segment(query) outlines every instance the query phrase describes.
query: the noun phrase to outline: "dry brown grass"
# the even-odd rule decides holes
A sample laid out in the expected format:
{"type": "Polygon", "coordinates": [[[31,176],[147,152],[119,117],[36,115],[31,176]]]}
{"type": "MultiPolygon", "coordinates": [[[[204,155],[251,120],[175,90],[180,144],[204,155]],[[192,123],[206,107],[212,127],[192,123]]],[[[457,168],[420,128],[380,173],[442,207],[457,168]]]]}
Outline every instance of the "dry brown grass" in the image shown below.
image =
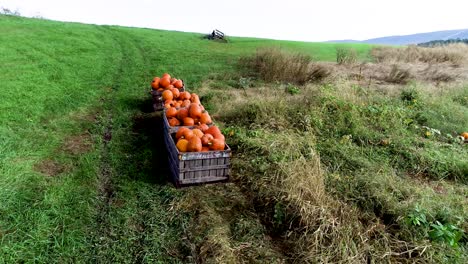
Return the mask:
{"type": "Polygon", "coordinates": [[[193,187],[185,189],[185,197],[174,205],[176,210],[180,212],[189,213],[194,215],[185,231],[187,245],[191,250],[192,263],[284,263],[284,256],[277,252],[269,240],[262,225],[253,211],[253,206],[236,185],[232,184],[193,187]]]}
{"type": "MultiPolygon", "coordinates": [[[[265,131],[256,136],[246,138],[241,148],[253,148],[252,156],[246,153],[237,153],[233,161],[234,178],[250,193],[259,207],[268,212],[275,203],[283,204],[293,220],[293,226],[283,238],[287,246],[289,261],[293,263],[363,263],[369,261],[388,263],[393,261],[404,262],[417,262],[419,254],[425,247],[408,244],[392,237],[387,230],[387,226],[374,217],[366,214],[354,206],[341,201],[329,193],[325,185],[325,173],[321,166],[320,158],[314,150],[315,135],[311,132],[297,131],[286,125],[290,122],[284,114],[291,105],[302,105],[311,101],[318,91],[314,86],[304,88],[303,94],[285,97],[284,90],[265,87],[254,89],[248,89],[246,93],[236,90],[227,91],[231,99],[228,104],[222,100],[218,101],[218,109],[222,109],[224,122],[236,117],[229,115],[231,111],[245,120],[243,109],[256,102],[254,129],[267,128],[277,132],[265,131]],[[260,157],[259,153],[269,156],[280,157],[280,161],[270,164],[268,171],[258,174],[253,173],[260,165],[250,163],[253,158],[260,157]],[[408,258],[409,253],[414,254],[413,258],[408,258]],[[243,170],[247,173],[238,173],[243,170]]],[[[356,91],[350,88],[349,92],[356,91]]],[[[237,119],[231,122],[238,123],[237,119]]]]}
{"type": "Polygon", "coordinates": [[[454,66],[460,66],[466,63],[468,59],[468,45],[464,44],[453,44],[449,45],[430,48],[426,47],[410,46],[402,48],[386,47],[377,47],[372,49],[371,54],[374,59],[378,62],[383,62],[392,63],[401,62],[412,63],[419,62],[431,64],[438,63],[444,63],[448,62],[454,66]]]}
{"type": "MultiPolygon", "coordinates": [[[[234,136],[236,153],[233,158],[233,179],[254,203],[260,218],[264,220],[266,228],[275,231],[275,221],[277,205],[282,205],[286,216],[279,239],[283,247],[278,247],[291,263],[429,263],[437,251],[430,242],[407,239],[402,234],[407,231],[398,230],[401,219],[398,215],[392,215],[388,218],[351,202],[331,190],[330,183],[351,184],[351,180],[344,174],[334,173],[332,168],[322,168],[321,160],[316,151],[314,130],[307,128],[315,114],[319,114],[321,110],[317,108],[320,98],[329,95],[360,105],[369,102],[374,96],[383,94],[393,96],[399,95],[404,83],[413,78],[435,78],[434,71],[452,67],[451,63],[429,66],[423,63],[411,64],[401,62],[395,66],[389,63],[335,66],[334,89],[312,84],[300,87],[300,94],[290,95],[284,91],[284,85],[277,84],[241,90],[235,89],[210,90],[205,87],[199,90],[201,94],[210,92],[215,94],[211,102],[218,111],[211,113],[230,127],[241,128],[239,134],[234,136]],[[349,80],[350,71],[358,71],[356,80],[349,80]],[[359,86],[367,83],[368,78],[372,81],[368,86],[359,86]],[[301,115],[305,108],[308,115],[301,115]],[[393,74],[393,80],[387,79],[393,74]]],[[[408,200],[416,199],[420,192],[412,196],[414,189],[406,188],[406,181],[391,173],[378,170],[368,173],[358,185],[365,199],[381,201],[389,212],[404,211],[406,206],[393,199],[392,192],[397,191],[408,193],[408,200]]],[[[246,261],[231,243],[225,250],[224,257],[216,258],[217,261],[246,261]]],[[[429,94],[446,90],[432,84],[423,86],[423,92],[429,94]]],[[[233,236],[225,230],[210,238],[224,241],[222,237],[233,236]]],[[[221,221],[208,221],[208,216],[206,223],[224,226],[221,221]]],[[[213,248],[223,248],[215,243],[213,248]]]]}
{"type": "Polygon", "coordinates": [[[322,80],[330,75],[330,71],[327,66],[319,63],[313,62],[311,57],[303,54],[298,53],[294,54],[285,52],[275,48],[268,48],[264,49],[259,49],[254,56],[243,58],[241,61],[241,67],[244,67],[248,69],[258,77],[266,81],[273,81],[286,82],[300,84],[304,84],[308,82],[314,82],[322,80]]]}
{"type": "Polygon", "coordinates": [[[410,72],[409,69],[402,68],[402,67],[395,64],[393,64],[391,70],[385,78],[384,80],[390,83],[404,84],[408,83],[408,82],[412,77],[410,72]]]}

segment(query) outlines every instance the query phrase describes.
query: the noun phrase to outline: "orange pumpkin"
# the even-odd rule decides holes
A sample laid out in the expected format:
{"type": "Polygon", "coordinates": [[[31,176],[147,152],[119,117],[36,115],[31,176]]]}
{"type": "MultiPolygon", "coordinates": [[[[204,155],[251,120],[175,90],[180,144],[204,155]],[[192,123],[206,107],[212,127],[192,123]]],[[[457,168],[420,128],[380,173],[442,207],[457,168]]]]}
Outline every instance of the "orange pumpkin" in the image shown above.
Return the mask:
{"type": "Polygon", "coordinates": [[[184,100],[181,105],[181,107],[189,107],[191,103],[190,100],[184,100]]]}
{"type": "Polygon", "coordinates": [[[216,138],[217,136],[222,135],[221,131],[220,130],[217,126],[212,126],[208,128],[204,133],[206,134],[210,134],[214,137],[216,138]]]}
{"type": "Polygon", "coordinates": [[[196,128],[191,131],[195,134],[194,135],[200,138],[202,138],[204,135],[204,133],[199,129],[196,128]]]}
{"type": "Polygon", "coordinates": [[[201,131],[205,133],[205,131],[209,128],[207,124],[205,124],[202,123],[196,127],[201,130],[201,131]]]}
{"type": "Polygon", "coordinates": [[[189,141],[186,139],[182,139],[178,140],[178,141],[176,145],[177,149],[181,152],[187,152],[188,145],[189,141]]]}
{"type": "Polygon", "coordinates": [[[189,92],[185,91],[186,92],[181,92],[180,95],[180,99],[183,100],[190,100],[191,96],[189,92]]]}
{"type": "Polygon", "coordinates": [[[211,124],[212,122],[210,115],[209,116],[208,112],[205,111],[201,114],[200,119],[200,123],[205,124],[211,124]]]}
{"type": "Polygon", "coordinates": [[[464,138],[466,140],[468,140],[468,132],[463,132],[463,134],[462,132],[460,136],[464,138]]]}
{"type": "Polygon", "coordinates": [[[199,105],[200,104],[192,103],[191,102],[189,109],[189,116],[193,118],[200,118],[202,114],[202,111],[199,105]]]}
{"type": "Polygon", "coordinates": [[[200,100],[198,95],[194,93],[192,93],[191,96],[191,102],[193,103],[200,104],[200,100]]]}
{"type": "Polygon", "coordinates": [[[176,80],[173,84],[175,88],[178,88],[179,89],[183,87],[183,82],[180,80],[176,80]]]}
{"type": "Polygon", "coordinates": [[[185,133],[191,129],[185,127],[181,127],[176,133],[176,139],[179,139],[184,136],[185,133]]]}
{"type": "Polygon", "coordinates": [[[215,138],[216,139],[213,139],[210,143],[210,149],[212,150],[219,151],[224,150],[225,144],[225,142],[223,140],[215,138]]]}
{"type": "Polygon", "coordinates": [[[202,147],[201,153],[202,152],[206,152],[210,151],[209,147],[203,146],[202,147]]]}
{"type": "Polygon", "coordinates": [[[215,138],[210,134],[204,134],[201,139],[202,143],[202,145],[206,146],[210,145],[208,144],[215,138]]]}
{"type": "Polygon", "coordinates": [[[186,96],[186,92],[180,92],[179,99],[183,101],[183,100],[187,99],[184,97],[186,96]]]}
{"type": "Polygon", "coordinates": [[[173,93],[173,98],[178,98],[180,94],[180,92],[177,88],[173,88],[169,90],[173,93]]]}
{"type": "Polygon", "coordinates": [[[183,121],[184,119],[184,118],[188,117],[189,113],[187,108],[183,108],[179,109],[177,116],[178,119],[183,121]]]}
{"type": "Polygon", "coordinates": [[[159,77],[155,77],[152,82],[151,85],[153,89],[157,90],[159,87],[159,83],[160,79],[159,77]]]}
{"type": "Polygon", "coordinates": [[[168,78],[164,78],[164,77],[160,79],[159,84],[161,87],[165,88],[169,86],[170,84],[170,79],[168,78]]]}
{"type": "Polygon", "coordinates": [[[176,118],[170,118],[168,121],[169,125],[172,127],[176,126],[180,126],[180,121],[176,118]]]}
{"type": "Polygon", "coordinates": [[[183,117],[183,125],[186,126],[192,126],[194,125],[194,121],[193,118],[189,117],[185,117],[184,119],[183,117]]]}
{"type": "Polygon", "coordinates": [[[219,139],[223,141],[225,141],[225,136],[223,134],[219,134],[213,137],[216,139],[219,139]]]}
{"type": "Polygon", "coordinates": [[[162,96],[163,100],[167,101],[168,100],[172,100],[173,98],[173,93],[171,91],[167,90],[165,90],[162,94],[162,96]]]}
{"type": "Polygon", "coordinates": [[[202,150],[202,146],[201,139],[195,136],[194,136],[188,140],[187,150],[191,152],[198,152],[202,150]]]}
{"type": "Polygon", "coordinates": [[[171,79],[171,75],[167,74],[169,73],[164,73],[162,76],[162,78],[168,78],[170,80],[171,79]]]}
{"type": "Polygon", "coordinates": [[[168,118],[176,117],[177,116],[177,112],[178,112],[176,108],[174,107],[170,107],[168,110],[167,108],[166,115],[168,118]]]}

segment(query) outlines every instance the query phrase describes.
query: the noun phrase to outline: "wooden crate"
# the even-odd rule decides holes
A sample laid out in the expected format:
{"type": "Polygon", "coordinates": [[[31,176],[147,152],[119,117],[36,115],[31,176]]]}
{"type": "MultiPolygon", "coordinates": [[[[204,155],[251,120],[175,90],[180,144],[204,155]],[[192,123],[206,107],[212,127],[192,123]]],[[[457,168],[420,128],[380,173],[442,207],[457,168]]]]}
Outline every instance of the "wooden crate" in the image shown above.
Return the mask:
{"type": "Polygon", "coordinates": [[[229,181],[230,171],[230,164],[231,150],[226,143],[225,150],[221,151],[195,152],[179,152],[175,143],[175,133],[164,133],[166,146],[168,151],[169,159],[169,166],[173,182],[178,187],[209,183],[229,181]]]}

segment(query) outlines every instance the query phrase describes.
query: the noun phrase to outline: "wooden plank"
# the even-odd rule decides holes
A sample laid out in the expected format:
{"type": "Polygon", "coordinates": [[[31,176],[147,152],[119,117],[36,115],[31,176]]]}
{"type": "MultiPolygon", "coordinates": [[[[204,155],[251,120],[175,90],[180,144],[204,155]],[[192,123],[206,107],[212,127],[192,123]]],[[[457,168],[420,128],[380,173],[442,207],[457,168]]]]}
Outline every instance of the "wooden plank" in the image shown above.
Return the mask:
{"type": "Polygon", "coordinates": [[[201,171],[211,169],[215,170],[218,169],[223,169],[230,165],[224,164],[221,165],[205,167],[206,166],[189,166],[185,168],[180,168],[180,172],[195,171],[201,171]]]}
{"type": "Polygon", "coordinates": [[[223,177],[225,176],[220,177],[214,176],[216,177],[208,177],[198,178],[194,178],[179,180],[179,183],[182,184],[187,184],[204,183],[215,182],[219,181],[223,181],[228,180],[228,177],[223,177]]]}

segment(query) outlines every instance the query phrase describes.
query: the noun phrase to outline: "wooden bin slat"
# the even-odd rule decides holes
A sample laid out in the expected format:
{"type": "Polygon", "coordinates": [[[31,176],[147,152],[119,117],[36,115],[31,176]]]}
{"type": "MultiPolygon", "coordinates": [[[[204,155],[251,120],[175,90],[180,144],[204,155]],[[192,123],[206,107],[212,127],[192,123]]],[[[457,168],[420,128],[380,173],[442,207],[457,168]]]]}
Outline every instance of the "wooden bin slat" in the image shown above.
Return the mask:
{"type": "Polygon", "coordinates": [[[169,155],[169,161],[170,169],[173,180],[177,186],[184,186],[203,183],[209,183],[227,181],[230,175],[230,162],[231,150],[227,144],[224,151],[213,151],[193,153],[182,153],[177,150],[174,139],[174,133],[170,133],[166,131],[164,134],[164,138],[169,155]]]}
{"type": "MultiPolygon", "coordinates": [[[[186,172],[207,171],[206,166],[204,166],[198,165],[201,167],[190,167],[180,168],[179,171],[182,172],[186,172]]],[[[209,170],[223,169],[227,166],[225,165],[229,165],[229,163],[226,164],[214,166],[213,165],[209,166],[209,170]]]]}

